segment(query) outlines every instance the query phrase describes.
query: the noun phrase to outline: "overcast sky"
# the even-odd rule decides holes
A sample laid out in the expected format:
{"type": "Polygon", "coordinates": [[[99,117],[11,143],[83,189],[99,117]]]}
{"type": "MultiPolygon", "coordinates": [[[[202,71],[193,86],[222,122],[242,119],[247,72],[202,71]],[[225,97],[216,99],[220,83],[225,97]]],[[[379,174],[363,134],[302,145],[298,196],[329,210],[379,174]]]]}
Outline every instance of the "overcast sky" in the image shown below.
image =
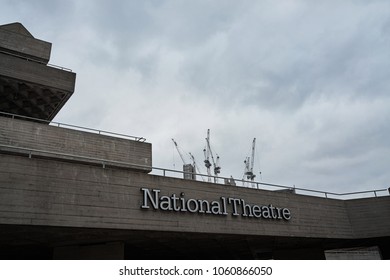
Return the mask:
{"type": "Polygon", "coordinates": [[[35,37],[53,43],[50,63],[70,68],[77,73],[75,93],[57,116],[56,121],[144,137],[153,145],[153,166],[180,169],[181,160],[170,138],[174,138],[185,153],[192,152],[205,174],[203,151],[207,129],[211,130],[211,144],[214,152],[220,155],[221,176],[243,178],[245,156],[249,156],[253,138],[257,138],[255,165],[256,178],[265,182],[330,191],[343,192],[390,187],[390,1],[324,1],[135,1],[74,1],[0,0],[0,24],[21,22],[35,37]]]}

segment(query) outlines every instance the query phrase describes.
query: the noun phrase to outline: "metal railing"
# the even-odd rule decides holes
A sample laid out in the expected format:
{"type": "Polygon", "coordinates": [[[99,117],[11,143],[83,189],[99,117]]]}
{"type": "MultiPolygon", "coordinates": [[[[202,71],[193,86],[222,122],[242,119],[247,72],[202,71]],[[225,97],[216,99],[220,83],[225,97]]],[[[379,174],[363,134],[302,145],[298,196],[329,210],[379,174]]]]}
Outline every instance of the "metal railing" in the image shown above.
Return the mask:
{"type": "MultiPolygon", "coordinates": [[[[205,182],[214,181],[214,183],[220,184],[219,181],[222,180],[221,184],[247,188],[275,191],[283,191],[301,195],[305,195],[337,199],[347,199],[385,196],[389,195],[390,189],[378,189],[354,192],[342,193],[330,192],[305,188],[297,188],[295,185],[291,186],[267,183],[265,182],[255,182],[232,178],[211,176],[204,174],[196,174],[195,180],[199,182],[205,182]]],[[[30,158],[35,157],[64,157],[70,160],[86,163],[92,163],[96,165],[100,165],[104,168],[109,167],[114,167],[133,169],[152,170],[151,174],[159,176],[182,179],[183,181],[185,175],[191,175],[188,177],[194,177],[190,173],[178,170],[142,165],[132,164],[125,162],[104,159],[50,151],[0,144],[0,152],[10,153],[9,152],[24,154],[30,158]]],[[[146,140],[145,138],[110,132],[78,126],[65,124],[56,122],[52,122],[3,112],[0,112],[0,115],[4,115],[9,117],[27,119],[46,123],[60,127],[67,127],[99,134],[125,138],[130,138],[142,142],[146,140]]]]}
{"type": "Polygon", "coordinates": [[[27,61],[31,61],[32,62],[41,64],[54,68],[62,70],[69,72],[72,72],[72,69],[71,69],[64,67],[48,63],[46,63],[42,61],[34,59],[30,57],[20,55],[20,54],[9,52],[2,50],[0,50],[0,53],[4,53],[4,54],[16,57],[23,59],[27,61]]]}
{"type": "Polygon", "coordinates": [[[0,115],[1,115],[14,119],[22,119],[43,123],[45,123],[49,125],[54,126],[65,128],[70,128],[75,130],[93,133],[101,135],[103,135],[121,138],[129,139],[134,140],[138,142],[144,142],[147,140],[143,137],[141,137],[123,134],[111,132],[90,128],[79,126],[68,124],[52,121],[45,120],[36,118],[19,115],[0,111],[0,115]]]}
{"type": "Polygon", "coordinates": [[[45,158],[61,160],[68,161],[78,162],[86,164],[92,164],[100,166],[104,168],[109,167],[118,167],[123,168],[134,169],[151,170],[152,168],[151,166],[135,164],[132,164],[120,161],[110,160],[93,157],[76,155],[74,154],[64,153],[39,149],[37,149],[0,144],[0,153],[15,154],[24,155],[30,158],[45,158]]]}
{"type": "MultiPolygon", "coordinates": [[[[378,189],[354,192],[342,193],[330,192],[305,188],[295,187],[295,185],[291,186],[261,182],[256,182],[239,179],[224,177],[211,176],[204,174],[196,174],[196,176],[200,176],[202,179],[200,180],[196,177],[196,181],[204,181],[204,178],[211,178],[211,182],[212,181],[217,178],[217,183],[222,180],[222,185],[229,185],[233,186],[273,191],[283,191],[296,194],[303,195],[316,196],[325,198],[344,199],[362,198],[369,197],[375,197],[386,196],[390,194],[390,189],[378,189]],[[232,180],[233,179],[234,183],[235,184],[231,184],[232,180]],[[238,186],[237,182],[242,183],[238,186]]],[[[191,177],[192,174],[187,172],[177,170],[162,168],[153,167],[152,166],[153,170],[158,170],[162,176],[167,177],[184,178],[184,175],[191,177]],[[179,176],[172,176],[166,175],[170,173],[179,174],[179,176]]]]}
{"type": "MultiPolygon", "coordinates": [[[[8,153],[25,155],[30,158],[38,157],[55,158],[62,160],[81,162],[87,164],[92,164],[106,168],[125,168],[135,170],[142,170],[147,171],[152,170],[151,175],[160,176],[185,180],[189,179],[183,179],[184,175],[193,175],[183,171],[144,165],[132,164],[125,162],[104,159],[56,152],[36,149],[26,148],[0,144],[0,153],[8,153]]],[[[256,182],[234,179],[235,184],[227,184],[224,182],[231,182],[232,178],[209,176],[211,180],[218,179],[216,184],[220,184],[218,180],[223,180],[222,185],[227,185],[240,188],[248,188],[272,191],[283,191],[299,195],[304,195],[336,199],[345,199],[343,200],[362,198],[388,196],[390,191],[390,189],[377,189],[364,191],[341,193],[329,192],[304,188],[298,188],[294,186],[281,185],[262,182],[256,182]],[[236,183],[241,182],[241,186],[236,183]]],[[[201,183],[214,184],[204,181],[205,177],[208,182],[208,175],[202,174],[196,174],[196,181],[201,183]]]]}

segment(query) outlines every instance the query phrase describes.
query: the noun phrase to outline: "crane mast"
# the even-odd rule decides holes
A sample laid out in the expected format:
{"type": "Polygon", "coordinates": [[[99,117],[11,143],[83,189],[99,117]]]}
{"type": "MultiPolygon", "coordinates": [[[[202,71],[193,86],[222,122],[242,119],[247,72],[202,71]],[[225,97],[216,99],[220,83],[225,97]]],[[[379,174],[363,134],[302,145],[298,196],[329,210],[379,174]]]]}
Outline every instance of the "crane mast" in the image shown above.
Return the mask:
{"type": "Polygon", "coordinates": [[[189,154],[193,162],[193,166],[195,166],[196,170],[201,177],[204,182],[204,179],[202,175],[201,174],[200,168],[198,166],[195,160],[195,158],[190,152],[189,154]]]}
{"type": "Polygon", "coordinates": [[[254,181],[254,179],[256,176],[253,172],[254,163],[255,151],[256,138],[254,138],[252,144],[252,146],[251,157],[246,157],[245,162],[244,160],[245,166],[245,172],[244,177],[245,175],[248,180],[254,181]]]}
{"type": "MultiPolygon", "coordinates": [[[[210,169],[211,165],[208,155],[211,155],[212,160],[214,168],[214,173],[215,177],[214,178],[214,182],[216,183],[218,182],[218,178],[217,178],[221,168],[219,165],[219,157],[216,153],[217,158],[215,162],[214,156],[211,149],[210,142],[210,129],[208,129],[207,133],[205,153],[206,160],[205,161],[206,168],[208,168],[208,176],[209,174],[211,175],[210,169]],[[207,158],[206,156],[207,154],[207,158]]],[[[210,178],[209,176],[209,180],[210,182],[210,178]]]]}
{"type": "Polygon", "coordinates": [[[210,162],[209,158],[210,156],[210,152],[209,145],[207,144],[208,142],[210,131],[208,128],[206,142],[206,146],[203,151],[204,153],[205,159],[204,161],[207,172],[208,178],[208,182],[211,182],[211,172],[210,167],[213,165],[210,162]]]}
{"type": "Polygon", "coordinates": [[[183,172],[184,179],[196,180],[195,164],[195,160],[194,162],[194,165],[190,164],[187,164],[181,151],[180,150],[178,145],[176,141],[172,138],[172,140],[183,162],[183,172]]]}
{"type": "Polygon", "coordinates": [[[252,148],[251,163],[250,167],[250,171],[253,175],[254,160],[255,154],[255,152],[256,138],[253,139],[252,148]]]}
{"type": "Polygon", "coordinates": [[[182,153],[179,148],[177,143],[172,137],[172,140],[180,157],[183,162],[184,165],[187,164],[184,158],[182,153]]]}

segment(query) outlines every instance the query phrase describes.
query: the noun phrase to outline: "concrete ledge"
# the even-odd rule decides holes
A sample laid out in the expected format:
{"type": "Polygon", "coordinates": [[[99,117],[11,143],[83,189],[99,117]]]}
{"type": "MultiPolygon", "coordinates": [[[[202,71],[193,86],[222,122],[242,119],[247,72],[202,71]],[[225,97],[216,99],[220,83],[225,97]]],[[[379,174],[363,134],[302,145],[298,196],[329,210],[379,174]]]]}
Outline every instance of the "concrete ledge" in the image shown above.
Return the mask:
{"type": "Polygon", "coordinates": [[[2,153],[16,153],[28,155],[29,151],[33,152],[35,157],[53,158],[63,161],[83,162],[88,164],[110,166],[110,165],[122,168],[132,169],[148,173],[152,171],[152,152],[150,143],[140,142],[131,140],[70,129],[32,122],[2,117],[0,117],[0,144],[2,153]]]}
{"type": "Polygon", "coordinates": [[[0,49],[1,49],[26,57],[34,59],[47,64],[50,58],[51,48],[52,44],[35,38],[19,23],[14,23],[12,24],[0,26],[0,49]]]}
{"type": "Polygon", "coordinates": [[[91,165],[96,166],[100,166],[103,168],[117,168],[133,170],[137,171],[142,170],[149,172],[151,171],[149,166],[144,166],[109,160],[94,158],[85,157],[76,155],[45,151],[39,150],[20,147],[5,146],[0,144],[0,154],[6,154],[23,156],[31,158],[51,159],[52,160],[68,162],[91,165]]]}
{"type": "Polygon", "coordinates": [[[6,77],[45,86],[63,91],[73,93],[75,88],[75,83],[76,75],[75,73],[47,66],[36,62],[32,62],[27,60],[2,53],[0,53],[0,76],[6,77]]]}

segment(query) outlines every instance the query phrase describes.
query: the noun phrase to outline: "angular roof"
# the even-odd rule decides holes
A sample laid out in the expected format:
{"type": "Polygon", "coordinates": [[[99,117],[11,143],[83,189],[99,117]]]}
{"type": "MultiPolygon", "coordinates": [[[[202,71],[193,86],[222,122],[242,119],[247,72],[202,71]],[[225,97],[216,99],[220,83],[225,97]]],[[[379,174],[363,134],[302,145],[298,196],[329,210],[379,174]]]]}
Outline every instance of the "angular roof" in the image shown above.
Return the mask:
{"type": "Polygon", "coordinates": [[[2,25],[0,25],[0,28],[5,29],[12,32],[17,33],[21,35],[30,36],[28,37],[34,38],[32,34],[20,23],[19,22],[15,22],[13,23],[2,25]]]}

